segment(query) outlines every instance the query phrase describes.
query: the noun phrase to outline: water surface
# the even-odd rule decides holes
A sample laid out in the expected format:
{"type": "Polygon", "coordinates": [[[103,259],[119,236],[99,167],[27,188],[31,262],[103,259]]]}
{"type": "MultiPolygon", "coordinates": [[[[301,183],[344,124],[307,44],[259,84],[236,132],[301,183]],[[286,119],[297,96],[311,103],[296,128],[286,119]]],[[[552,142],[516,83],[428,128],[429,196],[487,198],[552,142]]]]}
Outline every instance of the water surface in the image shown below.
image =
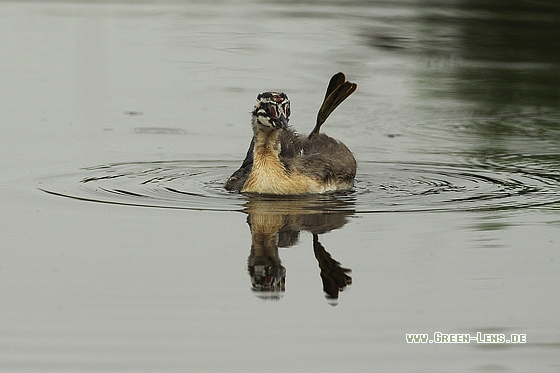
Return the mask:
{"type": "Polygon", "coordinates": [[[0,172],[2,238],[0,242],[0,371],[16,371],[279,371],[558,371],[560,342],[559,303],[560,110],[560,46],[559,8],[552,2],[495,1],[490,4],[474,0],[457,2],[246,2],[202,4],[187,2],[2,2],[0,8],[2,130],[0,172]],[[359,168],[354,191],[329,195],[280,198],[245,196],[225,192],[220,186],[243,159],[250,140],[249,112],[259,91],[285,90],[292,102],[291,124],[303,134],[311,130],[330,75],[342,71],[360,87],[324,124],[325,132],[344,141],[357,157],[359,168]],[[406,333],[526,334],[525,344],[407,344],[406,333]]]}

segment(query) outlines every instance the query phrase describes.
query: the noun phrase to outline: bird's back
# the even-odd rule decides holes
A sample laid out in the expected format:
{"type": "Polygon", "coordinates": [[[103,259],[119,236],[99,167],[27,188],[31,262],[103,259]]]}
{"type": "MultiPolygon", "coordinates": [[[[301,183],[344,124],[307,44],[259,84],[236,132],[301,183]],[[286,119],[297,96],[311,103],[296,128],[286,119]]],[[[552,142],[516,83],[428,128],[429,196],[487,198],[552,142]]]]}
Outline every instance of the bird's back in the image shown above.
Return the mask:
{"type": "Polygon", "coordinates": [[[301,142],[301,151],[299,156],[285,160],[288,169],[294,169],[303,174],[315,179],[324,184],[334,184],[338,190],[352,187],[357,168],[357,163],[351,151],[341,142],[325,134],[319,134],[310,138],[304,138],[301,142]]]}

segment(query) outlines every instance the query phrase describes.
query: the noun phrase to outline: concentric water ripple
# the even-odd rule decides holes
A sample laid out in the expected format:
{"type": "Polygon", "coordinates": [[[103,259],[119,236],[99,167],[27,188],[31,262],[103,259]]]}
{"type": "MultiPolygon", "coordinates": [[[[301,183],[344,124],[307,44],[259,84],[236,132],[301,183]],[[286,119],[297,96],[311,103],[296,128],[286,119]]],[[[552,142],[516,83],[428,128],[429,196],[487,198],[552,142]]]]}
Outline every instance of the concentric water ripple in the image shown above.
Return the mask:
{"type": "Polygon", "coordinates": [[[560,202],[560,169],[552,164],[546,168],[546,159],[531,160],[518,155],[465,164],[359,162],[359,169],[354,190],[348,192],[316,196],[292,197],[250,197],[225,191],[222,186],[226,179],[238,166],[238,162],[224,161],[191,161],[187,160],[119,163],[115,163],[84,168],[70,174],[50,176],[42,180],[40,189],[51,194],[85,201],[145,207],[221,211],[244,211],[248,202],[258,200],[266,203],[267,208],[280,212],[350,211],[360,213],[389,212],[494,210],[522,208],[554,204],[560,202]]]}

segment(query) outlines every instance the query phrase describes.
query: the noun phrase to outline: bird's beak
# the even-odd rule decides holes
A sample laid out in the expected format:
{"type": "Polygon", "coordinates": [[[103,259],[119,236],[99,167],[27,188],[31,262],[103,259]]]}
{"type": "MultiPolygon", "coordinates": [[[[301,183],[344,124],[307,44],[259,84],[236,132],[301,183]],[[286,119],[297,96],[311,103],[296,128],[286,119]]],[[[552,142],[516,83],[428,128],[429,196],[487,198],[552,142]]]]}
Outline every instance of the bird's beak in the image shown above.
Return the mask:
{"type": "Polygon", "coordinates": [[[281,114],[280,117],[271,118],[275,127],[281,128],[283,129],[287,129],[288,125],[288,121],[285,115],[281,114]]]}

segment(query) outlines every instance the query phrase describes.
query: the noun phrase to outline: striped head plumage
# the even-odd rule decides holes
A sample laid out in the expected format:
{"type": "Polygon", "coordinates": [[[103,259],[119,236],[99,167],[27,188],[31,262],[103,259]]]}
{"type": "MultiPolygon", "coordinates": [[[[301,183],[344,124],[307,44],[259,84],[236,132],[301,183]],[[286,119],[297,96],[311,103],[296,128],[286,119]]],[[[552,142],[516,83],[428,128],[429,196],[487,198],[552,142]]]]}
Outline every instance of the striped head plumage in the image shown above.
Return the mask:
{"type": "Polygon", "coordinates": [[[253,124],[254,126],[259,124],[267,128],[274,129],[287,129],[290,113],[290,101],[286,94],[282,92],[272,92],[265,92],[258,95],[257,98],[254,109],[252,112],[253,118],[253,124]]]}

